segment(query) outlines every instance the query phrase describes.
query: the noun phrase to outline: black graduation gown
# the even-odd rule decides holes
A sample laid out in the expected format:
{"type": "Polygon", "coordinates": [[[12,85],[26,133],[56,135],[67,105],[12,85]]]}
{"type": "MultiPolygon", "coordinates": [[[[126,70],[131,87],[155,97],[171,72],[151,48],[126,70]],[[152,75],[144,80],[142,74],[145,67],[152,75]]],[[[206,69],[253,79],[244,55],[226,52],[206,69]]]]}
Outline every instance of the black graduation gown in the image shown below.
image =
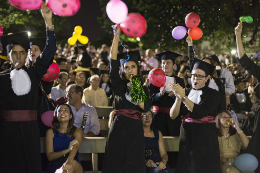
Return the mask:
{"type": "MultiPolygon", "coordinates": [[[[116,114],[113,119],[109,132],[104,159],[103,168],[102,173],[145,173],[145,152],[143,128],[142,119],[135,119],[122,115],[116,114]]],[[[144,104],[144,111],[138,105],[134,104],[126,99],[124,90],[123,85],[123,81],[119,75],[119,60],[110,60],[110,76],[112,89],[115,97],[114,102],[116,110],[122,109],[137,110],[141,112],[146,112],[150,109],[151,105],[150,97],[144,104]]],[[[144,87],[146,93],[148,96],[148,88],[144,87]]]]}
{"type": "Polygon", "coordinates": [[[42,123],[41,116],[43,113],[51,110],[54,111],[55,108],[51,103],[47,97],[46,94],[49,95],[51,92],[52,87],[54,82],[49,82],[41,81],[39,85],[38,94],[38,99],[37,116],[37,121],[39,126],[40,136],[41,137],[45,137],[46,135],[46,131],[51,127],[46,126],[43,122],[42,123]],[[42,90],[43,88],[44,92],[42,90]]]}
{"type": "MultiPolygon", "coordinates": [[[[154,128],[160,130],[163,136],[179,136],[180,132],[181,118],[181,116],[179,116],[174,120],[171,119],[169,113],[155,112],[154,115],[154,128]]],[[[165,92],[163,96],[160,96],[160,88],[155,86],[150,83],[148,86],[151,97],[153,107],[154,106],[163,107],[167,108],[171,108],[175,101],[176,97],[175,96],[171,97],[167,95],[170,94],[165,92]]],[[[177,83],[184,88],[185,88],[184,80],[174,75],[170,76],[173,77],[174,77],[177,83]]]]}
{"type": "MultiPolygon", "coordinates": [[[[257,122],[255,123],[254,132],[251,139],[250,138],[249,144],[247,148],[246,152],[251,154],[255,156],[258,160],[259,162],[260,158],[260,152],[259,148],[260,144],[260,121],[259,117],[256,117],[257,122]]],[[[244,69],[245,69],[252,75],[257,78],[258,81],[260,81],[260,67],[252,62],[245,53],[244,56],[242,58],[238,59],[238,61],[244,69]]],[[[255,97],[257,97],[259,101],[260,95],[260,87],[257,87],[258,90],[255,90],[255,97]]],[[[255,171],[255,173],[260,173],[260,168],[258,165],[258,167],[255,171]]],[[[256,116],[259,116],[259,108],[257,113],[256,111],[256,116]]],[[[254,108],[254,105],[253,106],[254,108]]]]}
{"type": "MultiPolygon", "coordinates": [[[[186,122],[181,125],[178,162],[177,164],[176,173],[221,173],[220,163],[220,159],[219,146],[217,134],[216,123],[195,123],[191,122],[187,123],[186,122]]],[[[217,91],[206,86],[202,90],[201,100],[199,104],[194,104],[193,111],[191,112],[187,109],[183,103],[182,103],[180,111],[182,115],[187,115],[185,114],[190,113],[190,118],[197,119],[201,119],[204,117],[209,116],[216,117],[217,113],[217,109],[219,100],[219,95],[217,91]]],[[[187,97],[190,91],[190,90],[185,93],[187,97]]]]}
{"type": "MultiPolygon", "coordinates": [[[[0,162],[1,172],[8,172],[37,173],[41,172],[40,138],[38,125],[36,120],[34,121],[0,121],[0,137],[1,135],[0,150],[1,155],[0,158],[0,162]]],[[[36,61],[33,66],[27,67],[23,66],[22,69],[27,72],[29,77],[31,81],[31,89],[29,93],[21,96],[17,96],[12,89],[11,81],[10,76],[10,71],[13,69],[8,69],[0,73],[0,111],[13,110],[37,110],[38,104],[38,95],[39,83],[43,76],[47,71],[53,59],[54,55],[56,51],[56,43],[55,36],[53,31],[47,31],[47,41],[46,46],[43,52],[41,57],[37,57],[36,61]]]]}

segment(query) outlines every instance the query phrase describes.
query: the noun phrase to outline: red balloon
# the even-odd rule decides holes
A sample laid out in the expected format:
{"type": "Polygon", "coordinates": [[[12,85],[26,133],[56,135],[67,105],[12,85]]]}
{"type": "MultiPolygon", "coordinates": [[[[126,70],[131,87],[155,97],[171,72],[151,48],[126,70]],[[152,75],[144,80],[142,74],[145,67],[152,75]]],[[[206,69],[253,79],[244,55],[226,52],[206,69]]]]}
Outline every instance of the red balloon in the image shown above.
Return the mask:
{"type": "Polygon", "coordinates": [[[194,28],[198,26],[200,22],[200,16],[198,14],[191,12],[193,13],[188,13],[190,14],[186,15],[185,19],[185,23],[188,28],[194,28]]]}
{"type": "Polygon", "coordinates": [[[23,10],[35,10],[40,8],[43,1],[41,0],[10,0],[8,1],[12,4],[11,5],[18,9],[23,10]]]}
{"type": "Polygon", "coordinates": [[[47,82],[51,82],[57,79],[59,75],[60,69],[56,63],[52,63],[49,67],[48,71],[47,72],[43,77],[42,80],[47,82]]]}
{"type": "Polygon", "coordinates": [[[80,0],[49,0],[47,1],[47,5],[52,11],[52,12],[60,16],[72,16],[76,14],[80,8],[81,5],[80,0]]]}
{"type": "Polygon", "coordinates": [[[189,29],[188,34],[189,32],[190,37],[194,40],[198,40],[202,37],[203,33],[201,29],[197,27],[195,28],[189,29]]]}
{"type": "Polygon", "coordinates": [[[120,24],[121,29],[124,33],[130,37],[134,37],[135,38],[144,36],[147,30],[147,23],[144,17],[141,15],[137,13],[129,13],[125,21],[120,24]]]}
{"type": "Polygon", "coordinates": [[[166,81],[166,76],[165,72],[161,69],[160,68],[156,68],[152,70],[151,70],[149,74],[149,79],[150,83],[151,83],[155,86],[160,87],[164,86],[164,85],[166,81]]]}
{"type": "Polygon", "coordinates": [[[41,119],[44,124],[49,127],[52,127],[53,126],[52,123],[54,116],[54,111],[46,111],[48,112],[44,112],[41,116],[41,119]]]}

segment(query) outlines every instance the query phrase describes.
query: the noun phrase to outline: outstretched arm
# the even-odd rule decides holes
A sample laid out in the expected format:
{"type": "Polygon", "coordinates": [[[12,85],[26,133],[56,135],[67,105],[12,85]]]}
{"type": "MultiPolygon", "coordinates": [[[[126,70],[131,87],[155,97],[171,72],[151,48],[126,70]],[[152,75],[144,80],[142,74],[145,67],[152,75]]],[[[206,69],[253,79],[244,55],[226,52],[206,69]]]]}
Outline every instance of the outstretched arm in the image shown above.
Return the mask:
{"type": "Polygon", "coordinates": [[[235,29],[236,38],[237,46],[237,50],[239,59],[242,58],[245,53],[242,42],[241,34],[242,32],[242,23],[239,22],[237,27],[235,29]]]}
{"type": "Polygon", "coordinates": [[[119,39],[121,31],[119,24],[115,25],[114,29],[114,37],[111,49],[110,55],[112,60],[117,60],[118,48],[119,39]],[[118,34],[118,38],[117,36],[117,33],[119,33],[118,34]],[[117,32],[116,34],[115,32],[117,32]]]}

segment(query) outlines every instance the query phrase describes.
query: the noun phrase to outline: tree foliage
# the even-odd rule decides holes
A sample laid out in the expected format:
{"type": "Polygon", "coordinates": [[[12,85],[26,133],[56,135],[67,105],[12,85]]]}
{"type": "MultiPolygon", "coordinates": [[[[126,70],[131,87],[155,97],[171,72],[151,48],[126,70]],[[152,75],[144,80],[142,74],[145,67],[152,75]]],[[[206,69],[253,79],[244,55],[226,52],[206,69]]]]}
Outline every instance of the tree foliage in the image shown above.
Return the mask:
{"type": "MultiPolygon", "coordinates": [[[[0,25],[3,27],[4,31],[4,35],[8,33],[14,33],[24,31],[30,31],[32,35],[32,37],[43,37],[46,35],[45,32],[45,25],[44,20],[40,12],[40,10],[27,11],[21,10],[15,8],[6,0],[1,0],[0,3],[0,25]]],[[[55,29],[55,33],[58,41],[65,41],[66,38],[62,35],[62,30],[69,27],[69,23],[67,19],[67,18],[62,17],[55,15],[53,15],[53,22],[55,29]]]]}
{"type": "MultiPolygon", "coordinates": [[[[187,45],[185,39],[179,40],[175,40],[172,36],[172,31],[175,26],[185,26],[185,17],[188,13],[193,12],[197,13],[201,19],[200,25],[198,27],[202,29],[203,33],[203,37],[199,40],[194,42],[195,46],[199,44],[203,41],[210,41],[215,52],[220,53],[223,51],[223,46],[227,48],[225,51],[235,46],[235,40],[234,29],[238,24],[240,16],[252,16],[254,20],[253,24],[244,24],[243,31],[244,36],[251,36],[250,43],[246,45],[254,44],[260,23],[259,19],[260,13],[260,4],[258,0],[184,0],[123,0],[128,7],[128,13],[136,12],[141,14],[146,19],[148,27],[147,33],[140,39],[144,48],[158,48],[162,50],[172,50],[185,51],[187,45]]],[[[113,24],[106,15],[106,5],[110,0],[99,0],[103,12],[103,16],[98,18],[99,22],[106,31],[112,35],[111,25],[113,24]]],[[[124,36],[121,38],[123,42],[129,40],[129,38],[124,36]]]]}

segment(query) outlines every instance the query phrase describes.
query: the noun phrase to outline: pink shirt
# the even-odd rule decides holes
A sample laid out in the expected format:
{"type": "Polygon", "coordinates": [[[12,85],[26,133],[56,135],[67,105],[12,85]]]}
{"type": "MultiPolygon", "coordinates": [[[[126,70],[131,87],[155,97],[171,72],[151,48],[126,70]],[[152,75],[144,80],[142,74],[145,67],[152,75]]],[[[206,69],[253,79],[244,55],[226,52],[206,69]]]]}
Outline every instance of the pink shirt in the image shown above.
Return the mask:
{"type": "MultiPolygon", "coordinates": [[[[158,68],[158,60],[156,58],[152,57],[148,60],[148,58],[145,58],[145,60],[147,63],[148,64],[151,66],[155,67],[153,68],[158,68]]],[[[147,71],[152,70],[148,67],[147,66],[147,65],[142,62],[142,69],[143,71],[147,71]]]]}

